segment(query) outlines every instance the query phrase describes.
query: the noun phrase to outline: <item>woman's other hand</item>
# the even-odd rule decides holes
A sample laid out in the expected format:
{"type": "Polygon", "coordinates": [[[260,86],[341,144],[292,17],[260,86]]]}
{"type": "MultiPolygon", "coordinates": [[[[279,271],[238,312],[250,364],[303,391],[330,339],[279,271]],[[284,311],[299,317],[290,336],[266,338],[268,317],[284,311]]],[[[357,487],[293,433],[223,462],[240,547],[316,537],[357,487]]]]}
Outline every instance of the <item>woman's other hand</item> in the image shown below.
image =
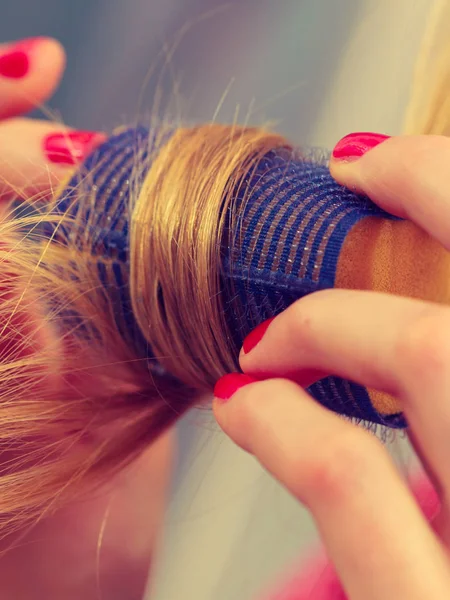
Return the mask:
{"type": "MultiPolygon", "coordinates": [[[[329,556],[350,600],[385,600],[389,598],[440,600],[450,597],[450,391],[450,307],[379,293],[332,289],[305,297],[274,319],[261,326],[246,339],[239,361],[244,374],[226,375],[216,386],[215,414],[220,425],[235,442],[258,459],[297,499],[308,507],[315,520],[329,556]],[[312,400],[298,382],[309,384],[317,373],[331,373],[397,397],[409,424],[408,432],[436,490],[441,505],[436,515],[427,518],[381,442],[371,433],[333,414],[312,400]]],[[[333,176],[341,183],[364,194],[391,213],[412,220],[450,250],[450,138],[431,136],[390,138],[366,135],[346,137],[336,148],[330,165],[333,176]]]]}

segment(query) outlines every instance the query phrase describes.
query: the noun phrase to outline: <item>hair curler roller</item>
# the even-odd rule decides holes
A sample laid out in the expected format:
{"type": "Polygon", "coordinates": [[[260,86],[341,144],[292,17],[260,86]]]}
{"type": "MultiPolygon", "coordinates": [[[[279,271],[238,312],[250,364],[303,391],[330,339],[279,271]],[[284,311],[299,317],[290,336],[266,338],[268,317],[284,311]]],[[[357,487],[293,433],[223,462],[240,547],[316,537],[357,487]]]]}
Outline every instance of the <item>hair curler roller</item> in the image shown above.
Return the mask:
{"type": "MultiPolygon", "coordinates": [[[[218,296],[207,300],[216,305],[223,321],[222,335],[235,362],[244,337],[259,323],[278,314],[301,297],[319,290],[334,287],[382,291],[440,302],[448,302],[448,252],[413,224],[387,214],[368,199],[343,188],[332,179],[327,166],[328,156],[322,151],[294,149],[286,141],[265,149],[240,178],[230,179],[229,200],[217,210],[222,226],[214,245],[219,249],[218,296]]],[[[160,155],[169,144],[173,144],[173,156],[177,157],[176,128],[141,126],[118,131],[90,155],[55,197],[51,210],[53,215],[65,217],[58,222],[47,221],[44,226],[45,236],[61,246],[83,249],[97,270],[99,280],[114,309],[113,319],[124,340],[133,346],[137,355],[148,360],[150,374],[179,378],[179,372],[155,351],[152,342],[152,314],[148,315],[148,324],[136,320],[136,307],[143,299],[140,289],[130,292],[130,278],[137,269],[145,273],[153,256],[143,256],[137,265],[130,255],[134,241],[136,200],[160,155]]],[[[324,406],[345,416],[395,428],[406,427],[397,400],[386,395],[336,377],[327,377],[308,388],[311,395],[324,406]]],[[[198,304],[197,293],[203,282],[194,280],[190,289],[177,289],[178,302],[198,304]]],[[[175,248],[167,264],[167,271],[176,267],[176,260],[185,260],[175,248]]],[[[190,350],[202,341],[191,336],[186,342],[190,350]]],[[[183,350],[178,346],[173,350],[179,363],[183,362],[183,350]]],[[[154,236],[154,224],[148,222],[145,236],[154,236]]],[[[164,290],[159,290],[161,304],[167,301],[164,290]]],[[[193,175],[198,166],[194,160],[190,166],[193,175]]],[[[203,323],[198,322],[199,337],[203,323]]],[[[162,200],[148,197],[147,202],[162,200]]],[[[196,197],[187,200],[195,205],[196,197]]]]}

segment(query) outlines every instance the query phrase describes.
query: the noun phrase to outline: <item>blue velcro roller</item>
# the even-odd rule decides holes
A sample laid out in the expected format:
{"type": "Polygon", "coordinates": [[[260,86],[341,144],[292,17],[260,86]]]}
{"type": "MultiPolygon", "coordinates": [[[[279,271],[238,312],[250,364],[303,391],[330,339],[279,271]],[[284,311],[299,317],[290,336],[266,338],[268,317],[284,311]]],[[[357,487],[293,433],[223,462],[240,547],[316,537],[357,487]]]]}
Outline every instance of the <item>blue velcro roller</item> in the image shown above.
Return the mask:
{"type": "MultiPolygon", "coordinates": [[[[386,222],[395,220],[370,201],[343,188],[332,179],[324,160],[313,153],[307,158],[300,156],[299,152],[284,149],[269,151],[236,192],[234,210],[237,214],[236,235],[217,242],[223,245],[223,301],[230,335],[238,349],[246,335],[259,323],[281,312],[298,299],[317,290],[339,286],[337,279],[340,258],[345,241],[358,224],[369,218],[381,219],[386,222]],[[248,188],[252,192],[242,201],[248,188]]],[[[46,225],[46,235],[60,241],[82,242],[89,238],[92,258],[107,258],[112,265],[114,279],[105,273],[104,260],[98,260],[99,275],[117,311],[117,323],[124,337],[136,346],[144,357],[149,353],[149,345],[140,332],[133,316],[128,285],[129,269],[129,229],[133,190],[139,189],[150,167],[156,145],[163,145],[172,134],[158,135],[144,126],[124,130],[112,136],[89,156],[81,169],[75,173],[59,197],[55,210],[60,214],[64,213],[87,225],[70,230],[70,224],[46,225]],[[89,189],[89,204],[76,191],[89,189]]],[[[329,377],[311,386],[310,392],[316,400],[334,411],[350,417],[397,428],[406,426],[396,403],[385,403],[360,385],[334,377],[329,377]]]]}

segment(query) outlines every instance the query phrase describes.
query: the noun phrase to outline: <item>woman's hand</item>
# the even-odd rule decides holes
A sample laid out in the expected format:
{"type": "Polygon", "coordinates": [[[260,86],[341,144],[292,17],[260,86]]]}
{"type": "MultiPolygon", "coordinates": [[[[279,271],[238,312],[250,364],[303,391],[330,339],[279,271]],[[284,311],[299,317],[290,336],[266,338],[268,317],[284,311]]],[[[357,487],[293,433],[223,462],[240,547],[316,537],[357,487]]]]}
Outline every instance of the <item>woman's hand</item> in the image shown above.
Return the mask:
{"type": "MultiPolygon", "coordinates": [[[[450,597],[450,366],[450,307],[375,293],[333,289],[306,296],[270,322],[262,325],[247,339],[239,359],[244,375],[227,375],[216,385],[215,415],[223,430],[239,445],[252,454],[311,511],[348,597],[354,600],[384,600],[390,598],[439,600],[450,597]],[[430,524],[386,451],[375,436],[332,413],[313,401],[300,386],[284,378],[287,373],[308,384],[313,373],[331,373],[397,396],[409,424],[409,434],[438,493],[441,508],[430,524]],[[254,381],[263,372],[265,381],[254,381]]],[[[331,162],[332,175],[341,183],[367,195],[387,211],[414,221],[450,250],[450,139],[442,137],[369,138],[343,141],[331,162]],[[353,152],[342,157],[344,143],[353,152]]]]}
{"type": "Polygon", "coordinates": [[[63,74],[65,63],[65,53],[58,41],[48,38],[34,38],[13,43],[0,45],[0,199],[3,203],[3,214],[6,206],[5,201],[20,197],[44,196],[50,194],[63,178],[67,176],[68,170],[104,139],[104,135],[93,132],[84,132],[74,131],[60,123],[41,120],[20,118],[24,113],[41,106],[54,92],[63,74]]]}

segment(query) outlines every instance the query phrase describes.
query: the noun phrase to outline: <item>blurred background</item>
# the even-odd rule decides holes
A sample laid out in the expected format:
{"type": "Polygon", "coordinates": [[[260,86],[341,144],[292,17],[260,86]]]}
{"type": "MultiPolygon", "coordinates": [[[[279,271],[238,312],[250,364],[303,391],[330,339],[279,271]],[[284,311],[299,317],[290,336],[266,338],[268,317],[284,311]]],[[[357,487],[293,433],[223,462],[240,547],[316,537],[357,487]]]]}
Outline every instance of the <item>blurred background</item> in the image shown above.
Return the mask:
{"type": "MultiPolygon", "coordinates": [[[[329,147],[349,131],[371,130],[393,134],[400,133],[414,65],[431,0],[233,0],[227,3],[211,0],[1,0],[0,39],[5,41],[36,35],[52,35],[64,43],[69,57],[65,80],[50,106],[67,124],[84,129],[107,129],[149,114],[153,110],[192,120],[247,121],[257,124],[269,121],[295,142],[329,147]]],[[[165,538],[151,595],[152,600],[248,600],[293,559],[300,556],[316,536],[307,514],[249,458],[224,439],[207,413],[194,411],[179,425],[179,454],[167,518],[165,538]]]]}

